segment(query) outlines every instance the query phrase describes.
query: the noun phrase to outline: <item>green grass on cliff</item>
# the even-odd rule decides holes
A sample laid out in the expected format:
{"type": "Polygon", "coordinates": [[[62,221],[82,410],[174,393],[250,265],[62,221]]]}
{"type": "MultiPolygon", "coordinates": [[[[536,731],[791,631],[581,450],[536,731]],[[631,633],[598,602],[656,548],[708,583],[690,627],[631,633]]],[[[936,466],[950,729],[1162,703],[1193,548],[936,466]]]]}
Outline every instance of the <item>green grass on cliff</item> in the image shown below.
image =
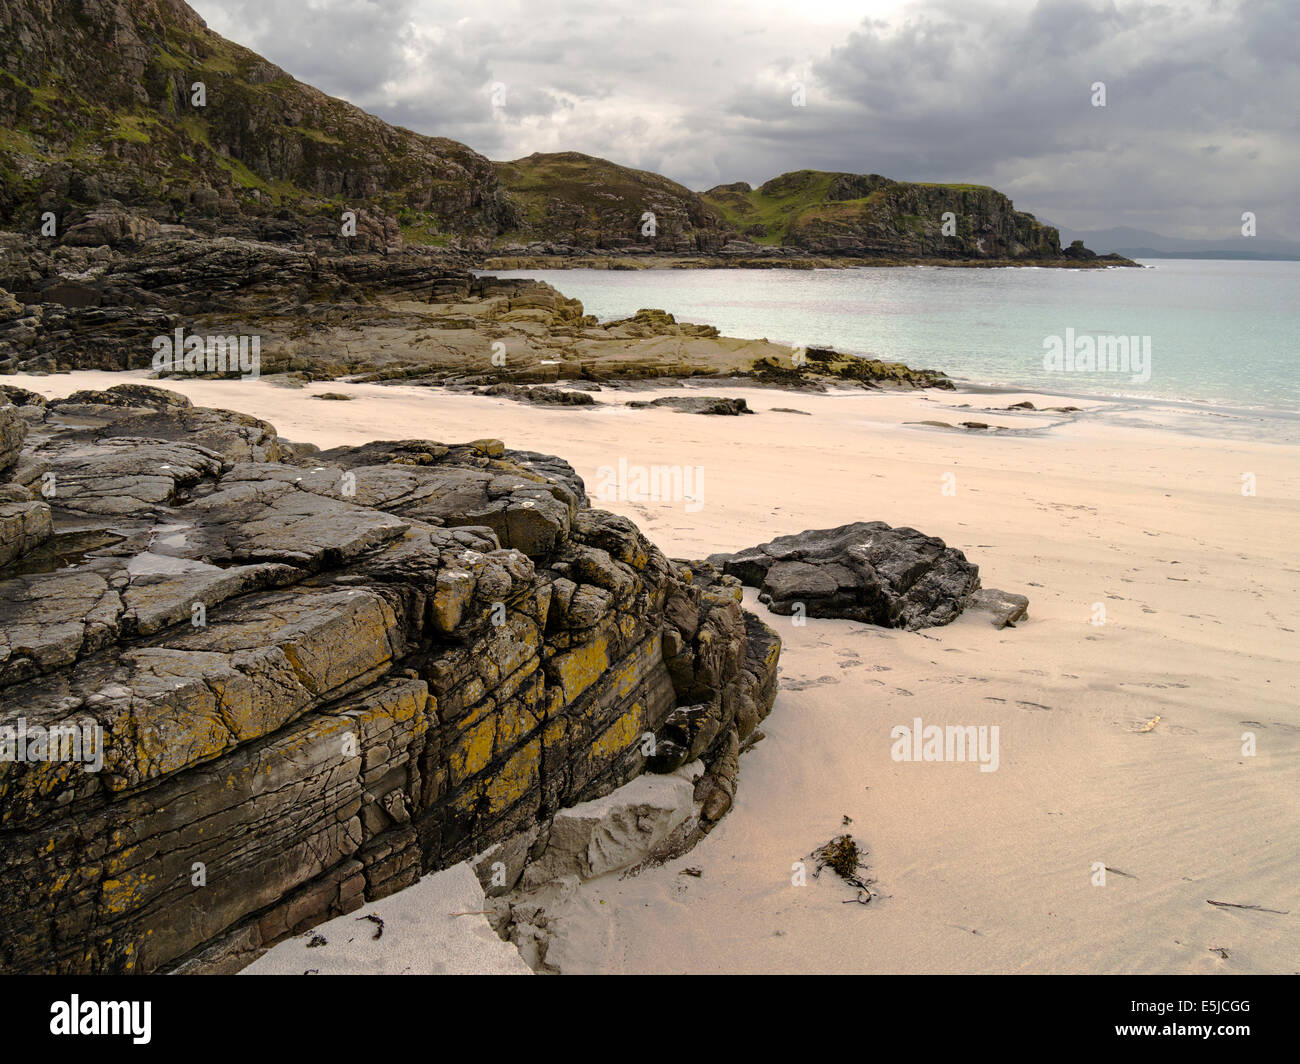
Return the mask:
{"type": "Polygon", "coordinates": [[[947,189],[960,192],[996,192],[989,186],[973,184],[929,182],[906,182],[909,184],[921,187],[947,189]]]}
{"type": "Polygon", "coordinates": [[[825,172],[801,171],[791,176],[798,179],[778,188],[773,182],[745,193],[730,188],[723,192],[712,190],[703,194],[704,201],[721,215],[728,224],[754,243],[779,245],[792,227],[805,213],[823,206],[835,175],[825,172]]]}
{"type": "Polygon", "coordinates": [[[548,229],[552,237],[563,238],[564,232],[553,232],[555,225],[596,229],[625,228],[633,236],[644,212],[669,207],[682,212],[698,212],[702,204],[691,190],[656,173],[621,166],[607,160],[574,152],[546,154],[538,153],[518,160],[494,163],[499,180],[523,213],[523,227],[515,234],[505,234],[505,238],[535,236],[537,230],[548,229]]]}
{"type": "MultiPolygon", "coordinates": [[[[721,186],[703,194],[703,199],[746,239],[758,244],[781,245],[794,233],[811,223],[854,225],[864,223],[879,215],[886,206],[889,189],[897,188],[899,183],[889,182],[863,196],[844,198],[833,196],[833,188],[837,183],[857,176],[832,172],[805,170],[784,174],[747,193],[732,186],[721,186]]],[[[908,216],[898,214],[893,220],[900,226],[909,226],[908,216]]]]}
{"type": "Polygon", "coordinates": [[[222,196],[221,214],[240,209],[251,216],[287,209],[312,217],[342,204],[338,190],[346,175],[364,172],[380,175],[380,192],[350,196],[347,206],[391,217],[407,206],[428,212],[433,224],[421,234],[421,242],[440,243],[464,229],[481,233],[494,223],[497,190],[489,161],[459,143],[402,130],[297,81],[255,53],[208,30],[183,4],[151,3],[121,6],[145,52],[121,53],[93,16],[70,4],[35,34],[42,61],[9,63],[0,73],[0,110],[11,116],[0,133],[0,227],[41,207],[59,205],[43,176],[53,167],[67,166],[96,178],[67,197],[66,207],[79,207],[110,197],[160,217],[185,215],[196,188],[215,188],[222,196]],[[190,105],[195,81],[206,85],[206,109],[190,105]],[[467,181],[484,187],[466,190],[467,181]]]}
{"type": "Polygon", "coordinates": [[[921,231],[925,223],[919,215],[900,208],[899,199],[912,189],[941,190],[955,195],[996,193],[993,189],[977,184],[888,181],[882,178],[820,171],[804,170],[784,174],[753,190],[721,185],[702,194],[704,201],[745,238],[759,244],[780,245],[806,226],[852,227],[872,222],[886,222],[900,230],[921,231]],[[844,189],[870,187],[873,182],[876,186],[864,196],[843,197],[844,189]]]}

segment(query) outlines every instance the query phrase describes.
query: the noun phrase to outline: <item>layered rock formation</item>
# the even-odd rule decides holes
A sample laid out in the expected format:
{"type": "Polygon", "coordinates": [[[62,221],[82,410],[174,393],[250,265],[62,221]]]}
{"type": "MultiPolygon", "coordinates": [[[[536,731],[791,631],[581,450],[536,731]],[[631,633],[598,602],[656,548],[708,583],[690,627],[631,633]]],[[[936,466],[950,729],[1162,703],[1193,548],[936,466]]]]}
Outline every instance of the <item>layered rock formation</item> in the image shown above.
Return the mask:
{"type": "Polygon", "coordinates": [[[17,461],[8,443],[1,491],[46,508],[53,526],[4,537],[12,556],[0,572],[0,730],[10,757],[0,762],[0,970],[79,973],[235,967],[274,940],[414,883],[420,875],[521,837],[508,888],[522,875],[528,853],[544,854],[557,810],[606,794],[645,770],[668,771],[698,759],[705,769],[693,785],[701,832],[725,813],[735,792],[739,750],[773,703],[779,639],[740,605],[740,583],[711,568],[670,562],[629,521],[588,507],[582,482],[562,460],[482,441],[454,446],[419,439],[324,452],[284,441],[260,419],[193,407],[182,397],[152,387],[122,386],[49,403],[13,390],[23,408],[0,407],[4,440],[27,434],[17,461]],[[46,759],[34,736],[57,737],[63,760],[46,759]]]}

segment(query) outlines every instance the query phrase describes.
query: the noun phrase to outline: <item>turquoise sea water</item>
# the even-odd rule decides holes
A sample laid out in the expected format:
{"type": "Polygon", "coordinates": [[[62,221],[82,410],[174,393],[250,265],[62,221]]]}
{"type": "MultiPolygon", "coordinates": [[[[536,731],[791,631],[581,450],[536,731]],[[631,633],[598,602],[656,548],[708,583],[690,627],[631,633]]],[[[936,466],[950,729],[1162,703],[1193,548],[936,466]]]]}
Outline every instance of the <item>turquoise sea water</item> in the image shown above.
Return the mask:
{"type": "Polygon", "coordinates": [[[971,383],[1015,386],[1086,395],[1172,399],[1275,411],[1300,411],[1300,262],[1251,262],[1208,260],[1150,260],[1143,269],[1070,270],[1033,268],[978,269],[917,267],[834,270],[655,270],[637,271],[559,270],[498,272],[498,276],[531,276],[547,281],[603,320],[628,316],[644,306],[665,309],[684,321],[715,325],[726,335],[769,339],[794,345],[820,346],[940,370],[971,383]],[[1125,372],[1049,369],[1044,367],[1045,343],[1109,335],[1150,339],[1150,365],[1125,372]]]}

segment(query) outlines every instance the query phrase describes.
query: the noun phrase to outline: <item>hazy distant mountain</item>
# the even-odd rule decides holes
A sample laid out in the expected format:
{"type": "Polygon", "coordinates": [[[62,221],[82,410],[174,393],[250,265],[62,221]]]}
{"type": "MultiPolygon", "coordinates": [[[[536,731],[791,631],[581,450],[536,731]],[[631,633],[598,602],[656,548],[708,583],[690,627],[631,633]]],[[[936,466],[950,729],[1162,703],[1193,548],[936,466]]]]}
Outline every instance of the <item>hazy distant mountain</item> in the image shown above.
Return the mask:
{"type": "Polygon", "coordinates": [[[1259,237],[1231,237],[1215,240],[1197,240],[1169,237],[1153,232],[1130,227],[1117,227],[1093,231],[1077,231],[1064,226],[1057,226],[1063,246],[1076,239],[1082,239],[1089,248],[1100,254],[1112,252],[1131,258],[1224,258],[1300,260],[1300,242],[1259,237]]]}

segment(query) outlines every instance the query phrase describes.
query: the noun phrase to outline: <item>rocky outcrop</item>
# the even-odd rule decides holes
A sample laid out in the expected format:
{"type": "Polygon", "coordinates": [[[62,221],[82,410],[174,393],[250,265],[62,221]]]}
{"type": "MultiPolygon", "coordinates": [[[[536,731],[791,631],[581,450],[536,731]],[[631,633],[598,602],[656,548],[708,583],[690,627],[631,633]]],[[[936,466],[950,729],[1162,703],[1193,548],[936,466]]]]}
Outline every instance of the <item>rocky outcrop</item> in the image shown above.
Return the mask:
{"type": "MultiPolygon", "coordinates": [[[[338,379],[442,384],[468,388],[634,379],[741,376],[783,386],[821,388],[830,382],[875,387],[952,387],[944,374],[812,348],[804,355],[785,345],[720,336],[712,326],[678,322],[667,312],[649,307],[626,319],[601,322],[547,283],[474,274],[450,256],[409,251],[388,256],[324,254],[281,245],[171,233],[146,241],[140,248],[43,248],[37,241],[0,233],[0,246],[15,253],[0,265],[0,372],[54,372],[77,368],[109,370],[154,368],[156,353],[199,339],[204,350],[180,367],[158,365],[160,372],[233,377],[247,371],[217,357],[256,340],[257,373],[301,381],[338,379]]],[[[524,401],[587,404],[571,392],[502,390],[499,394],[524,401]]]]}
{"type": "Polygon", "coordinates": [[[29,553],[46,542],[51,534],[52,526],[50,510],[47,504],[35,498],[30,489],[18,484],[0,484],[0,568],[29,553]]]}
{"type": "MultiPolygon", "coordinates": [[[[707,257],[707,265],[810,265],[808,259],[834,260],[1040,262],[1064,265],[1101,264],[1091,252],[1061,248],[1057,230],[1014,208],[1008,197],[984,185],[907,183],[875,175],[800,170],[783,174],[755,189],[743,182],[721,185],[698,194],[662,176],[575,152],[534,155],[494,165],[507,194],[520,205],[517,226],[496,237],[491,250],[495,270],[545,264],[547,258],[610,260],[620,268],[636,268],[648,256],[707,257]]],[[[1104,264],[1129,264],[1115,255],[1104,264]]]]}
{"type": "Polygon", "coordinates": [[[15,406],[6,400],[0,403],[0,476],[16,464],[27,432],[27,427],[15,406]]]}
{"type": "Polygon", "coordinates": [[[730,555],[714,555],[709,561],[744,584],[761,589],[759,597],[774,614],[791,615],[800,607],[807,617],[845,618],[887,627],[914,630],[949,623],[960,615],[970,595],[980,588],[978,569],[962,552],[911,528],[894,528],[882,522],[857,522],[832,529],[803,531],[730,555]]]}
{"type": "Polygon", "coordinates": [[[494,164],[506,193],[521,206],[518,225],[496,239],[494,254],[573,256],[595,248],[625,254],[720,252],[729,235],[724,221],[698,194],[661,175],[627,167],[577,152],[537,153],[514,161],[494,164]]]}
{"type": "Polygon", "coordinates": [[[755,413],[743,398],[732,398],[701,396],[664,396],[651,401],[633,401],[628,403],[628,407],[639,408],[667,407],[677,411],[702,415],[737,416],[755,413]]]}
{"type": "Polygon", "coordinates": [[[727,811],[736,790],[737,752],[772,705],[780,640],[741,606],[738,580],[666,559],[628,520],[589,508],[582,482],[564,461],[486,440],[460,445],[408,440],[319,452],[285,443],[265,421],[197,407],[162,389],[125,386],[35,405],[20,463],[27,484],[40,482],[53,531],[0,571],[0,730],[14,757],[0,762],[0,970],[81,973],[232,967],[289,933],[351,910],[510,839],[546,840],[559,810],[606,794],[644,771],[670,771],[689,758],[704,766],[692,786],[702,832],[727,811]]]}
{"type": "Polygon", "coordinates": [[[779,175],[756,189],[743,182],[718,186],[702,194],[704,202],[733,226],[739,237],[726,243],[722,254],[746,258],[773,252],[846,257],[925,260],[1065,261],[1057,230],[1014,208],[1009,198],[989,187],[965,184],[927,184],[892,180],[883,176],[802,170],[779,175]]]}
{"type": "Polygon", "coordinates": [[[545,386],[524,387],[507,383],[500,383],[475,390],[476,395],[499,398],[535,405],[550,406],[588,407],[596,405],[594,398],[586,392],[567,390],[545,386]]]}

